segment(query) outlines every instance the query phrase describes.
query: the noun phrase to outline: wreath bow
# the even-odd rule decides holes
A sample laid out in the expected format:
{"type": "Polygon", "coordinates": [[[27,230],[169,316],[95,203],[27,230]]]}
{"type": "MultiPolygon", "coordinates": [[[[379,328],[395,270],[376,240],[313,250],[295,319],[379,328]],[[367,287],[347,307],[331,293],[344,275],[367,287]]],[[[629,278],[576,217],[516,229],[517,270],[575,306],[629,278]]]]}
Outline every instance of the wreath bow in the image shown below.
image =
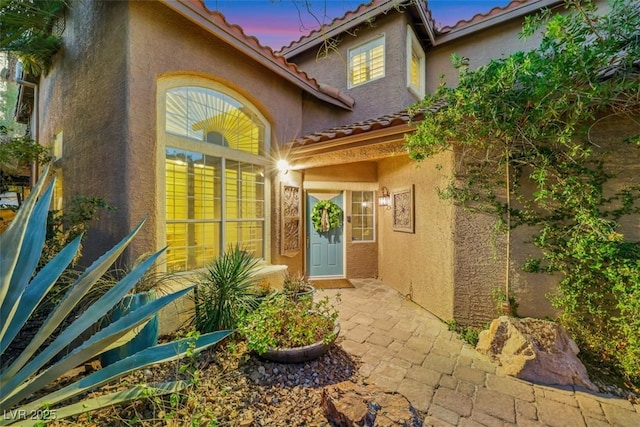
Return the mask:
{"type": "Polygon", "coordinates": [[[326,208],[322,210],[321,221],[321,228],[323,232],[329,231],[330,228],[329,217],[328,213],[326,208]]]}

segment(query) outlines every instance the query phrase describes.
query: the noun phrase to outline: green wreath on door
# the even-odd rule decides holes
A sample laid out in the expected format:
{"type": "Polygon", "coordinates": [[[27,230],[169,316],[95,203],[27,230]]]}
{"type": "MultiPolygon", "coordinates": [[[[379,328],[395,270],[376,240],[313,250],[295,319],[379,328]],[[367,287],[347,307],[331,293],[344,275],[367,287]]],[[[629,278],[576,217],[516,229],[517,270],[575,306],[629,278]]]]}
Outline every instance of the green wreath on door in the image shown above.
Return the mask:
{"type": "Polygon", "coordinates": [[[316,203],[312,210],[311,218],[314,229],[319,233],[326,232],[339,227],[342,222],[342,216],[343,212],[341,208],[330,200],[324,200],[316,203]]]}

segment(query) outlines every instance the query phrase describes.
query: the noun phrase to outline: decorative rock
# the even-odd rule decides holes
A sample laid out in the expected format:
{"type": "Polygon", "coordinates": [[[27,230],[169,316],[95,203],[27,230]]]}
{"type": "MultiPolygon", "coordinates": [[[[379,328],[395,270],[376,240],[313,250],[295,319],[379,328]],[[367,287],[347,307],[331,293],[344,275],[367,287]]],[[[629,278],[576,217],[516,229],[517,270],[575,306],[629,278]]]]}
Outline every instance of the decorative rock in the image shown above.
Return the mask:
{"type": "Polygon", "coordinates": [[[242,414],[242,415],[238,424],[239,427],[248,427],[254,424],[254,417],[252,411],[249,410],[242,414]]]}
{"type": "Polygon", "coordinates": [[[366,426],[395,426],[422,427],[423,424],[417,412],[406,398],[399,394],[386,392],[372,385],[359,385],[349,381],[345,381],[336,384],[327,386],[323,389],[322,398],[322,406],[326,417],[332,426],[341,427],[366,426]]]}
{"type": "Polygon", "coordinates": [[[575,385],[596,391],[597,387],[590,381],[585,367],[577,357],[579,350],[564,328],[553,322],[531,318],[520,319],[506,316],[502,316],[493,320],[489,329],[480,333],[476,349],[498,363],[505,374],[536,383],[562,385],[575,385]]]}

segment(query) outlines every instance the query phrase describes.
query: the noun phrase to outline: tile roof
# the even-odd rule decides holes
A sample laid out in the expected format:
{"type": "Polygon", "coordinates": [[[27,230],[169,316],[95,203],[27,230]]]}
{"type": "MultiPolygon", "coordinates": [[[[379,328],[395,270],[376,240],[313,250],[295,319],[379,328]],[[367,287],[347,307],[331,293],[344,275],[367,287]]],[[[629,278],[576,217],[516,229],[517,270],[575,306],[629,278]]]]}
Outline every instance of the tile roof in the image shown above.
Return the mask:
{"type": "Polygon", "coordinates": [[[163,3],[200,25],[206,26],[222,39],[267,66],[279,72],[283,76],[316,97],[351,110],[356,100],[336,89],[326,85],[321,85],[317,80],[298,68],[295,64],[290,63],[283,57],[277,54],[269,47],[262,45],[256,37],[247,35],[241,26],[229,23],[221,12],[209,10],[204,4],[202,0],[162,0],[163,3]],[[195,12],[195,16],[190,13],[195,12]]]}
{"type": "Polygon", "coordinates": [[[428,6],[428,1],[422,0],[371,0],[370,2],[361,4],[354,10],[347,11],[343,16],[333,19],[330,23],[323,25],[320,29],[314,30],[285,46],[277,53],[287,57],[291,57],[313,46],[323,39],[332,37],[340,33],[350,29],[375,16],[385,13],[401,4],[407,6],[412,6],[416,7],[433,45],[438,45],[452,37],[439,38],[455,33],[465,35],[516,17],[539,10],[540,8],[552,6],[562,3],[562,0],[514,0],[505,6],[493,8],[485,13],[479,13],[468,19],[463,19],[450,26],[438,26],[428,6]]]}
{"type": "Polygon", "coordinates": [[[313,133],[296,139],[291,144],[292,148],[305,147],[326,142],[333,142],[342,138],[361,134],[387,128],[414,123],[423,119],[425,113],[432,113],[436,112],[445,106],[445,102],[439,102],[428,108],[419,110],[415,112],[410,112],[406,109],[395,113],[385,115],[380,117],[359,122],[347,125],[340,126],[313,133]]]}
{"type": "Polygon", "coordinates": [[[372,0],[368,3],[362,3],[354,10],[347,11],[343,16],[334,18],[330,23],[322,25],[321,28],[311,31],[307,34],[302,36],[297,40],[293,41],[288,45],[281,48],[278,54],[286,55],[291,51],[308,42],[312,42],[321,37],[325,36],[328,30],[340,28],[340,32],[345,31],[359,24],[363,15],[375,9],[379,13],[386,11],[398,3],[398,0],[372,0]]]}
{"type": "Polygon", "coordinates": [[[563,0],[513,0],[505,6],[499,7],[495,7],[485,13],[478,13],[471,18],[461,20],[450,26],[440,26],[434,25],[434,30],[436,34],[435,45],[440,45],[456,38],[468,35],[489,27],[529,14],[538,12],[541,9],[547,7],[554,7],[563,3],[563,0]]]}
{"type": "Polygon", "coordinates": [[[489,11],[485,13],[478,13],[469,19],[463,19],[450,26],[443,26],[441,27],[436,25],[436,31],[440,34],[449,32],[471,24],[480,22],[492,17],[502,14],[507,11],[522,7],[524,4],[532,2],[529,0],[514,0],[505,6],[501,7],[500,6],[494,7],[489,11]]]}

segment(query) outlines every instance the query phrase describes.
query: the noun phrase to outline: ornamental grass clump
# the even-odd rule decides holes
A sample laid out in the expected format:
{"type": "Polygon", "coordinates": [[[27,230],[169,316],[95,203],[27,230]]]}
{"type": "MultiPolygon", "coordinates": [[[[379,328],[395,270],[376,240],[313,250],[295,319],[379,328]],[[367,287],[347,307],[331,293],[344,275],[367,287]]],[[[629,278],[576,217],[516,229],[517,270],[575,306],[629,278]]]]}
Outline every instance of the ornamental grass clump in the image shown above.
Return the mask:
{"type": "Polygon", "coordinates": [[[297,348],[321,342],[327,344],[335,340],[335,327],[338,317],[338,312],[327,296],[315,303],[313,310],[309,310],[309,305],[289,298],[285,295],[279,294],[265,301],[254,311],[243,317],[239,323],[237,331],[246,339],[248,348],[259,354],[263,354],[270,349],[297,348]]]}
{"type": "Polygon", "coordinates": [[[287,271],[284,277],[283,282],[283,292],[288,295],[292,296],[297,294],[304,293],[308,292],[313,290],[314,288],[310,281],[301,273],[293,274],[287,271]]]}
{"type": "Polygon", "coordinates": [[[239,316],[244,312],[255,310],[258,304],[257,296],[255,291],[258,280],[255,275],[257,265],[260,260],[251,253],[236,244],[208,265],[200,277],[195,290],[191,295],[196,309],[192,323],[197,330],[202,333],[235,328],[239,316]]]}

